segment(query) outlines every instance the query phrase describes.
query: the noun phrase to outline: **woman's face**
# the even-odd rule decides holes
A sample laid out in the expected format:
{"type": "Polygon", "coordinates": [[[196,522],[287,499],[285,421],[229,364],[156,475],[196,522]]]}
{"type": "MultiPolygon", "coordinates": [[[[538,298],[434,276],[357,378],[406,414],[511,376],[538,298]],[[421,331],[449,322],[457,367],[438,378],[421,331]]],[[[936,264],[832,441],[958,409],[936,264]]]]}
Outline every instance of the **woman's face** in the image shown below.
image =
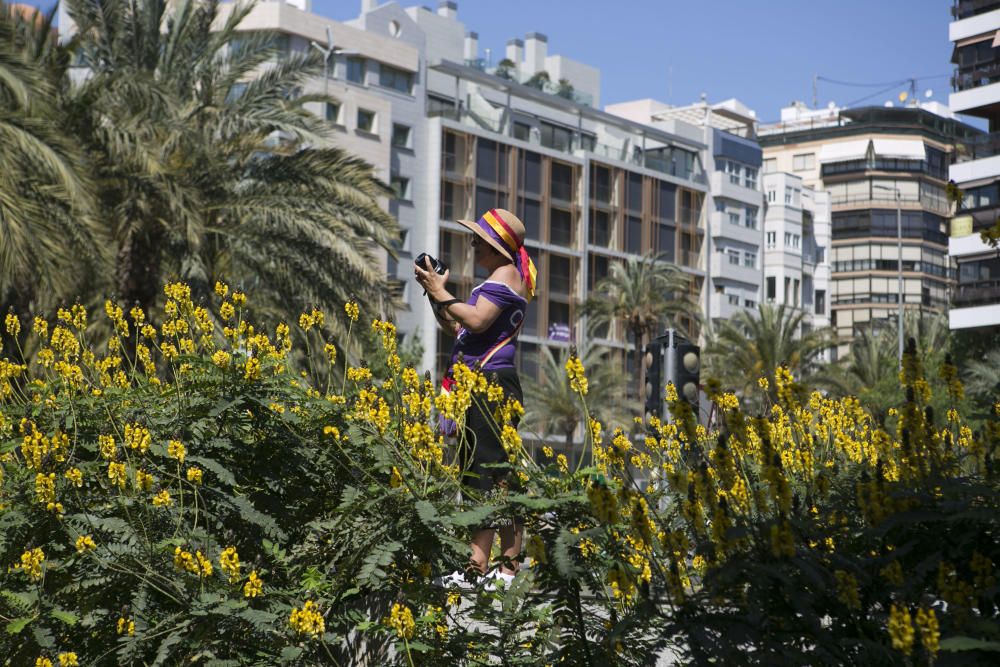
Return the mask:
{"type": "Polygon", "coordinates": [[[490,258],[495,251],[487,242],[483,240],[477,235],[473,233],[471,242],[474,250],[474,262],[479,265],[483,265],[483,262],[490,258]]]}

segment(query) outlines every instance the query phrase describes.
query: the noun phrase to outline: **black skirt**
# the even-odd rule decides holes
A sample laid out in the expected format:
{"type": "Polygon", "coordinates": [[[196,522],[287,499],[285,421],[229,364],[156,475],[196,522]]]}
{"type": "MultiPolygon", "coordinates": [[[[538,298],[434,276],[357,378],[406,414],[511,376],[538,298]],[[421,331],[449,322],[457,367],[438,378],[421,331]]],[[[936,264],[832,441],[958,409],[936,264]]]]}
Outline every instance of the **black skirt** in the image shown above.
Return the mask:
{"type": "MultiPolygon", "coordinates": [[[[509,399],[515,399],[523,404],[523,394],[516,368],[504,368],[484,372],[488,379],[502,388],[504,395],[502,401],[488,401],[484,395],[474,395],[472,403],[466,413],[464,438],[461,444],[460,454],[463,471],[463,485],[483,493],[493,492],[497,487],[511,487],[509,478],[508,455],[501,442],[502,424],[497,424],[493,416],[495,411],[509,399]]],[[[516,416],[513,424],[516,428],[519,420],[516,416]]]]}

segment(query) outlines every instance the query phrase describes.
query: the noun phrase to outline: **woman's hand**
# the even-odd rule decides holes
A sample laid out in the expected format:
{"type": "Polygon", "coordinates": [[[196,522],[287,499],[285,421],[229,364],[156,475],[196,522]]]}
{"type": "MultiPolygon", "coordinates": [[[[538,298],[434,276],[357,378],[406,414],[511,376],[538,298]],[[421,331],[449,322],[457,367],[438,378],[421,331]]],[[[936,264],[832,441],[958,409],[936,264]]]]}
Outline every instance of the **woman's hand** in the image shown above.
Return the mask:
{"type": "Polygon", "coordinates": [[[448,299],[446,287],[447,280],[451,272],[447,268],[443,275],[434,271],[430,264],[429,258],[425,258],[424,268],[414,264],[414,273],[417,281],[431,299],[435,301],[441,301],[448,299]]]}

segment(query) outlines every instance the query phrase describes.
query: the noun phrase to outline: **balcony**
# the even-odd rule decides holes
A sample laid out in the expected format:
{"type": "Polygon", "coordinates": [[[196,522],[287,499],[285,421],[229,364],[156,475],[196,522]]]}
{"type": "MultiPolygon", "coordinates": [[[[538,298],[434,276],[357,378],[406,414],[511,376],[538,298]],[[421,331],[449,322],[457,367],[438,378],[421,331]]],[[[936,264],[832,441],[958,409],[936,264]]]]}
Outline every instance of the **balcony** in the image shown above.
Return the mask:
{"type": "MultiPolygon", "coordinates": [[[[841,196],[831,197],[831,206],[833,211],[853,209],[877,208],[882,209],[895,209],[896,201],[894,197],[884,196],[856,195],[858,196],[841,196]]],[[[911,197],[903,197],[900,201],[902,210],[908,210],[923,209],[944,216],[950,215],[950,208],[945,200],[937,199],[930,197],[915,198],[911,197]]]]}
{"type": "Polygon", "coordinates": [[[495,76],[563,98],[584,106],[593,107],[593,95],[576,91],[572,85],[561,85],[545,79],[540,79],[531,74],[523,73],[516,69],[512,69],[496,67],[489,67],[483,58],[464,60],[464,65],[481,72],[495,76]]]}
{"type": "Polygon", "coordinates": [[[959,284],[954,286],[952,294],[952,306],[958,308],[992,305],[1000,304],[1000,279],[995,279],[959,284]]]}
{"type": "Polygon", "coordinates": [[[1000,8],[1000,0],[956,0],[951,9],[952,17],[956,20],[962,20],[1000,8]]]}
{"type": "Polygon", "coordinates": [[[1000,81],[1000,63],[995,62],[979,64],[973,67],[957,68],[951,80],[952,87],[955,92],[959,92],[985,86],[1000,81]]]}

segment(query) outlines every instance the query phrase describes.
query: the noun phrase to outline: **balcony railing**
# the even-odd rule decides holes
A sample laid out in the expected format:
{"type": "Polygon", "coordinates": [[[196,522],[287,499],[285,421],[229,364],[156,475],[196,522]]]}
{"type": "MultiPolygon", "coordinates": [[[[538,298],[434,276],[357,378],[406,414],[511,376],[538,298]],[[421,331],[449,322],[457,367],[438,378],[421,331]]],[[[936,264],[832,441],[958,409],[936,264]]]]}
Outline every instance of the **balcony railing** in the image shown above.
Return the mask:
{"type": "MultiPolygon", "coordinates": [[[[836,209],[845,207],[856,208],[873,208],[896,209],[896,200],[892,197],[858,195],[856,196],[837,196],[831,198],[831,206],[836,209]]],[[[900,203],[908,209],[917,204],[924,209],[942,215],[948,215],[951,211],[946,201],[929,197],[916,198],[912,197],[902,197],[900,203]]]]}
{"type": "Polygon", "coordinates": [[[1000,132],[994,132],[981,135],[971,140],[960,142],[956,144],[955,155],[956,162],[963,162],[991,157],[1000,154],[1000,132]]]}
{"type": "Polygon", "coordinates": [[[963,91],[991,84],[1000,81],[1000,62],[984,63],[984,64],[969,68],[956,68],[954,75],[951,80],[952,88],[957,92],[963,91]]]}
{"type": "Polygon", "coordinates": [[[953,288],[952,303],[953,307],[967,307],[1000,304],[1000,280],[988,280],[969,283],[958,284],[953,288]]]}
{"type": "Polygon", "coordinates": [[[956,0],[951,10],[952,15],[954,19],[960,20],[991,11],[995,9],[1000,9],[1000,0],[956,0]]]}

